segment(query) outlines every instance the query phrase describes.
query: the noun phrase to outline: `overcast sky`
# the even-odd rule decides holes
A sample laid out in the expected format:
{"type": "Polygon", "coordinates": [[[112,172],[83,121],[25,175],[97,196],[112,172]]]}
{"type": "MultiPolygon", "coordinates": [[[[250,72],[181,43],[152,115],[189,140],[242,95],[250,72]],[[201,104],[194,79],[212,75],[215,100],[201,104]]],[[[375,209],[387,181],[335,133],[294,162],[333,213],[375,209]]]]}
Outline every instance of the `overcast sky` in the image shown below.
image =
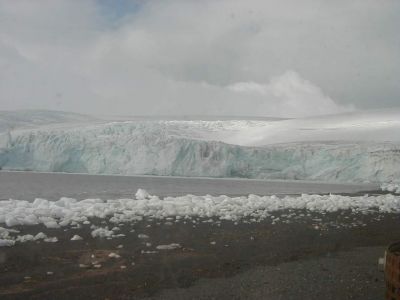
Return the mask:
{"type": "Polygon", "coordinates": [[[98,0],[0,0],[0,110],[25,109],[52,109],[97,114],[120,114],[139,115],[162,114],[284,116],[291,117],[334,113],[352,110],[400,106],[400,0],[337,0],[333,1],[319,0],[239,0],[142,0],[132,1],[98,0]]]}

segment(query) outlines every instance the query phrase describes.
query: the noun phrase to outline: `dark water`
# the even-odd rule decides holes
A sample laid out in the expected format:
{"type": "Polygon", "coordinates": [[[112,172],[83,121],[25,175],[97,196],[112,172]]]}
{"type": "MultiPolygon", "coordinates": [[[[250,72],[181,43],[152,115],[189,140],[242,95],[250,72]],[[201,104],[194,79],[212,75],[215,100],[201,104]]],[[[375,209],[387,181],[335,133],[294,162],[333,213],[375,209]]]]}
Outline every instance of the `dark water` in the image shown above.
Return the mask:
{"type": "Polygon", "coordinates": [[[217,195],[222,194],[232,196],[254,194],[258,195],[316,193],[320,194],[331,193],[357,193],[378,190],[378,186],[374,184],[337,184],[316,182],[294,181],[230,179],[198,178],[143,176],[118,176],[48,173],[18,172],[0,172],[0,199],[16,199],[31,200],[40,197],[51,200],[57,200],[62,196],[83,199],[94,197],[101,198],[110,198],[133,197],[138,188],[144,188],[152,194],[160,196],[176,196],[189,194],[202,195],[208,194],[217,195]]]}

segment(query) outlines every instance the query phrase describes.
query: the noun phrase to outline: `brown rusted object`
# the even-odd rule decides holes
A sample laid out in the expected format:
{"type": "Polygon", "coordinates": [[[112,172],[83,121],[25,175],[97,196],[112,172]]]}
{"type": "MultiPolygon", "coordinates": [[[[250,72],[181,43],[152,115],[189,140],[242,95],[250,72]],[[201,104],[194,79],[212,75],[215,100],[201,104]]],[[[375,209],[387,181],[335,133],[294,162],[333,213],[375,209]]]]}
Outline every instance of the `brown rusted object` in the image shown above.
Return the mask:
{"type": "Polygon", "coordinates": [[[386,293],[386,299],[391,300],[400,300],[400,242],[397,242],[390,245],[387,250],[385,256],[386,256],[385,261],[385,271],[386,293]]]}

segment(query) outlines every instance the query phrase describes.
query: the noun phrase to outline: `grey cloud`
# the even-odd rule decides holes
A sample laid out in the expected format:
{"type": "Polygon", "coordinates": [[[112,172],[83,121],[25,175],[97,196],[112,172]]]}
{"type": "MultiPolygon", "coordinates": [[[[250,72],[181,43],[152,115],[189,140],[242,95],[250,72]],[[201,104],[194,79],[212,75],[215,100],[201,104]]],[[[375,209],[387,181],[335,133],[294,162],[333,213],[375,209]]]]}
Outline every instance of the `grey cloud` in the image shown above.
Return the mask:
{"type": "Polygon", "coordinates": [[[156,0],[143,2],[139,9],[110,24],[99,2],[93,1],[48,0],[36,1],[0,1],[0,109],[34,108],[57,109],[89,113],[138,114],[218,114],[298,116],[339,112],[348,110],[400,105],[398,79],[400,75],[400,37],[397,32],[400,1],[325,1],[321,0],[295,1],[267,1],[263,0],[235,1],[227,0],[213,1],[209,0],[201,1],[156,0]],[[249,83],[259,87],[269,86],[276,78],[287,90],[279,97],[274,92],[262,93],[236,92],[231,87],[249,83]],[[296,89],[287,84],[291,79],[281,74],[290,74],[293,69],[300,87],[296,89]]]}

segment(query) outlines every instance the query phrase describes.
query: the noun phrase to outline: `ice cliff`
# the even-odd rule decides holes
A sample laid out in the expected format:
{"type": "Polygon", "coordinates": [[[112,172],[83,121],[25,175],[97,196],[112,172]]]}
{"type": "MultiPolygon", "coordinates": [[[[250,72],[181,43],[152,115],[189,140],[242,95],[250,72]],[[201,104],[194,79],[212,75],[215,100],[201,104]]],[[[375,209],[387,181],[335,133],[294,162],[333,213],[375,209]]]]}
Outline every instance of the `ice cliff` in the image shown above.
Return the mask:
{"type": "Polygon", "coordinates": [[[321,180],[325,181],[382,182],[400,178],[400,144],[393,142],[349,141],[316,141],[269,144],[262,146],[243,146],[225,143],[223,139],[229,139],[249,129],[261,126],[255,121],[225,121],[228,123],[179,121],[132,121],[62,127],[47,126],[34,129],[25,129],[0,132],[0,167],[4,170],[28,170],[52,172],[72,172],[96,174],[141,174],[187,176],[231,177],[321,180]]]}

